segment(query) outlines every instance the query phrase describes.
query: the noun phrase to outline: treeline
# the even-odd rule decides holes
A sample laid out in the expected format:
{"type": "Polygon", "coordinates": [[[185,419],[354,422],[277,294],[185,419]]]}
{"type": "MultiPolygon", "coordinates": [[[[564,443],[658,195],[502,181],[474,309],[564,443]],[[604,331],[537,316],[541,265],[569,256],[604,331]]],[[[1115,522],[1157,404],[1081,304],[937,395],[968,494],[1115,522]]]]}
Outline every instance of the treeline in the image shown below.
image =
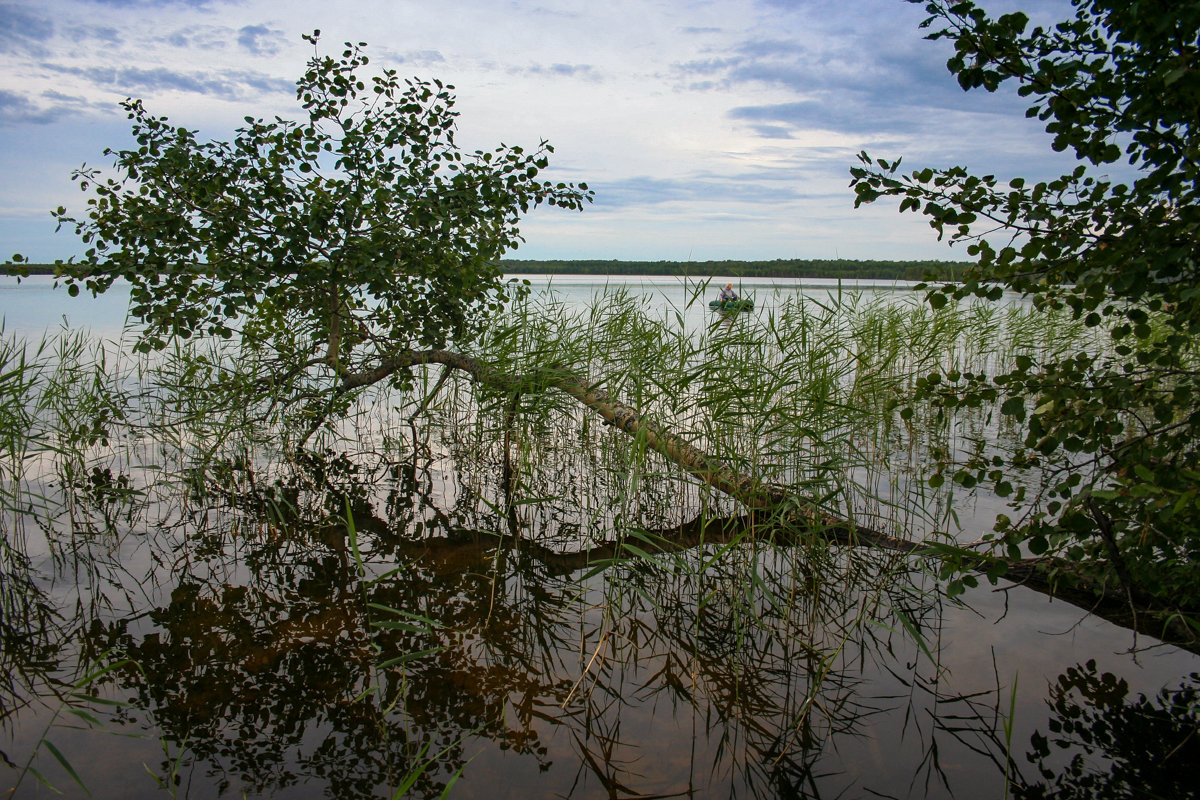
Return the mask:
{"type": "Polygon", "coordinates": [[[10,264],[0,264],[0,274],[9,275],[55,275],[56,265],[52,264],[8,263],[10,264]]]}
{"type": "MultiPolygon", "coordinates": [[[[594,260],[535,260],[505,259],[500,264],[506,273],[517,274],[652,275],[709,277],[760,278],[878,279],[883,280],[953,280],[960,274],[967,262],[932,261],[916,261],[779,259],[768,261],[741,261],[731,260],[702,262],[594,260]]],[[[40,275],[55,274],[55,265],[51,264],[0,265],[0,273],[40,275]]]]}
{"type": "Polygon", "coordinates": [[[556,274],[707,276],[726,276],[740,278],[798,278],[912,280],[953,280],[967,264],[963,262],[917,261],[779,259],[768,261],[738,261],[732,260],[696,262],[660,261],[578,260],[506,260],[500,262],[506,273],[519,274],[541,273],[556,274]]]}

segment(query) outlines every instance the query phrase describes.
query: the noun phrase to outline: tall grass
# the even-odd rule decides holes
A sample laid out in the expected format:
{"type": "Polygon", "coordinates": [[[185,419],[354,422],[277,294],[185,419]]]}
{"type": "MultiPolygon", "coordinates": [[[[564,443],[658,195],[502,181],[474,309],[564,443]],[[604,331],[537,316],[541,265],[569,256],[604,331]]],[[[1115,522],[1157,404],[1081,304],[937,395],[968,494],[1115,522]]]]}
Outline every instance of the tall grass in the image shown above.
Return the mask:
{"type": "MultiPolygon", "coordinates": [[[[834,295],[822,300],[782,297],[758,314],[693,330],[682,318],[690,309],[666,307],[617,291],[582,309],[553,302],[516,308],[474,352],[509,373],[535,376],[547,364],[560,365],[585,375],[660,425],[683,434],[695,445],[739,469],[815,501],[829,513],[917,536],[946,527],[944,497],[932,498],[920,475],[930,451],[964,437],[996,439],[1005,433],[986,411],[954,417],[929,413],[908,425],[895,412],[911,396],[916,379],[935,369],[984,371],[999,368],[1019,352],[1083,345],[1058,329],[1063,320],[1017,308],[995,313],[988,304],[952,306],[933,311],[917,300],[834,295]]],[[[533,385],[521,396],[514,419],[527,485],[554,497],[553,478],[538,485],[533,479],[542,470],[558,475],[559,458],[574,448],[593,473],[616,472],[625,483],[624,499],[603,504],[642,526],[689,520],[703,508],[735,510],[728,502],[682,475],[675,466],[599,424],[555,391],[533,385]],[[674,514],[639,517],[636,508],[652,500],[673,507],[674,514]]],[[[469,408],[465,419],[497,433],[503,399],[456,380],[453,401],[469,408]]],[[[473,447],[487,451],[488,430],[473,433],[473,447]]]]}
{"type": "MultiPolygon", "coordinates": [[[[180,626],[190,619],[239,628],[284,616],[306,631],[344,624],[346,637],[329,643],[353,674],[353,692],[388,759],[416,770],[392,773],[393,787],[434,779],[433,754],[459,758],[460,740],[412,737],[421,724],[403,708],[403,680],[447,667],[436,660],[447,644],[458,659],[483,647],[468,626],[505,625],[504,653],[488,653],[509,672],[538,657],[545,674],[572,675],[546,690],[557,706],[610,731],[579,745],[594,761],[621,749],[617,711],[627,674],[665,675],[653,688],[681,703],[702,696],[778,767],[801,773],[813,766],[809,743],[856,731],[853,668],[895,631],[914,652],[937,652],[921,616],[932,601],[929,577],[908,570],[896,555],[835,547],[796,520],[825,514],[916,540],[952,529],[956,499],[921,480],[930,452],[972,436],[1002,447],[1005,430],[983,410],[954,416],[927,409],[906,421],[897,414],[919,377],[934,369],[999,370],[1017,355],[1091,346],[1080,331],[1046,314],[965,304],[932,310],[916,299],[833,293],[823,298],[756,297],[759,311],[728,319],[706,314],[701,290],[685,291],[678,307],[616,289],[581,307],[552,296],[529,298],[501,317],[466,351],[514,380],[490,386],[435,366],[418,368],[410,385],[376,387],[355,396],[342,421],[314,439],[312,453],[294,451],[299,436],[260,389],[266,364],[234,343],[182,346],[147,359],[120,357],[77,336],[48,340],[36,349],[0,337],[0,491],[4,499],[5,615],[29,633],[56,604],[8,576],[38,576],[17,533],[34,520],[48,543],[96,572],[79,579],[77,607],[117,618],[149,602],[180,626]],[[791,493],[796,505],[770,519],[755,514],[682,471],[640,439],[616,430],[554,386],[555,369],[580,374],[722,462],[791,493]],[[440,591],[444,608],[423,595],[441,579],[405,565],[406,544],[432,539],[484,541],[493,559],[492,573],[440,591]],[[359,600],[359,613],[344,616],[310,589],[321,579],[359,600]],[[483,623],[461,611],[467,597],[486,608],[483,623]],[[304,558],[313,551],[329,554],[315,566],[304,558]],[[413,586],[421,608],[406,607],[413,586]]],[[[183,687],[153,685],[125,675],[168,725],[186,699],[183,687]]],[[[60,623],[52,645],[69,662],[76,628],[60,623]]],[[[216,752],[236,745],[212,722],[203,730],[216,752]]],[[[733,747],[715,721],[705,720],[719,750],[733,747]]],[[[162,771],[177,774],[187,739],[179,737],[180,754],[162,771]]],[[[264,644],[237,642],[248,654],[261,657],[264,644]]],[[[766,756],[739,768],[768,772],[766,756]]],[[[22,691],[37,695],[35,668],[22,691]]]]}

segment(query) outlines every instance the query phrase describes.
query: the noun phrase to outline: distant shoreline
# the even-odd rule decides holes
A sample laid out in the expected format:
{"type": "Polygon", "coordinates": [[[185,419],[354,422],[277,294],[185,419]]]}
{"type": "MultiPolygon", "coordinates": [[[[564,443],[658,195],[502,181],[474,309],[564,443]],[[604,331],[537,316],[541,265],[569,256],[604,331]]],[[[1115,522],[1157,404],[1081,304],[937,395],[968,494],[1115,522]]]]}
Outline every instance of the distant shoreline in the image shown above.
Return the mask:
{"type": "Polygon", "coordinates": [[[968,262],[918,261],[777,259],[768,261],[741,261],[733,260],[694,262],[664,261],[575,260],[513,260],[500,261],[506,274],[650,275],[675,276],[725,276],[739,278],[802,278],[899,280],[954,279],[968,266],[968,262]]]}
{"type": "MultiPolygon", "coordinates": [[[[730,260],[701,262],[596,260],[541,260],[507,259],[499,262],[506,274],[713,276],[717,275],[739,278],[799,278],[909,280],[953,280],[968,266],[968,262],[920,261],[778,259],[766,261],[746,261],[730,260]]],[[[55,264],[0,264],[0,274],[54,275],[56,268],[55,264]]]]}

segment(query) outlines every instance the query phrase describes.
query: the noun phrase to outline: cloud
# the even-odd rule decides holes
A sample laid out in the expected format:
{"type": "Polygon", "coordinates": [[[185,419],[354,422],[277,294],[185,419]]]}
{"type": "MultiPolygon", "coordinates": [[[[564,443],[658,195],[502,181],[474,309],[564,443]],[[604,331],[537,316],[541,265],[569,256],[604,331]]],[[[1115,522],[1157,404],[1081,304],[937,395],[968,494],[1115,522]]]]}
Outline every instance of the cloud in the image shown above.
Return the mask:
{"type": "MultiPolygon", "coordinates": [[[[48,185],[40,175],[14,179],[16,167],[61,161],[69,137],[90,155],[100,141],[129,135],[115,101],[131,95],[202,129],[237,124],[250,105],[263,114],[290,113],[296,77],[308,54],[294,34],[318,27],[326,31],[323,53],[336,42],[368,40],[380,65],[441,74],[462,89],[470,131],[499,129],[505,138],[547,135],[560,147],[553,171],[565,180],[585,180],[598,190],[596,205],[585,215],[536,217],[537,240],[558,241],[577,258],[618,251],[631,257],[675,254],[723,240],[730,256],[787,255],[813,237],[844,230],[887,249],[888,236],[870,210],[853,212],[847,172],[861,148],[881,157],[905,156],[905,165],[978,164],[986,172],[1029,174],[1041,170],[1048,150],[1037,121],[1027,122],[1012,98],[960,91],[944,67],[950,44],[921,41],[921,8],[896,0],[698,0],[644,4],[562,4],[542,0],[463,3],[279,3],[275,0],[0,0],[0,155],[7,180],[0,188],[0,207],[28,204],[27,195],[48,185]]],[[[57,188],[45,190],[45,207],[58,205],[57,188]]],[[[1038,0],[1070,12],[1069,0],[1038,0]]]]}
{"type": "Polygon", "coordinates": [[[789,139],[794,138],[793,131],[791,127],[784,125],[760,124],[754,124],[750,126],[761,138],[774,139],[789,139]]]}
{"type": "Polygon", "coordinates": [[[993,94],[963,92],[944,68],[942,49],[919,40],[876,38],[876,46],[867,51],[858,40],[817,30],[798,38],[746,38],[716,57],[702,58],[674,64],[675,75],[694,91],[726,91],[749,96],[764,95],[763,88],[783,91],[794,98],[765,103],[740,104],[728,111],[728,118],[745,123],[748,130],[765,139],[788,138],[805,131],[822,131],[870,138],[907,136],[920,132],[932,132],[944,115],[976,114],[979,121],[1000,116],[1022,118],[1025,104],[1009,89],[993,94]]]}
{"type": "Polygon", "coordinates": [[[196,49],[210,51],[225,50],[235,43],[241,49],[255,56],[268,57],[276,55],[284,49],[289,38],[283,31],[260,24],[243,26],[235,31],[229,27],[206,25],[193,25],[188,27],[175,29],[165,36],[164,40],[173,47],[181,49],[196,49]]]}
{"type": "Polygon", "coordinates": [[[581,78],[594,81],[600,79],[600,74],[592,65],[584,64],[576,64],[557,63],[546,66],[536,65],[523,70],[526,74],[541,75],[570,78],[581,78]]]}
{"type": "Polygon", "coordinates": [[[189,28],[177,29],[165,35],[164,40],[173,47],[181,49],[222,50],[228,47],[234,32],[229,28],[209,26],[194,26],[189,28]]]}
{"type": "Polygon", "coordinates": [[[853,97],[844,96],[839,98],[825,98],[821,100],[808,100],[732,108],[727,114],[731,119],[742,120],[752,123],[750,127],[768,138],[780,138],[780,131],[819,130],[857,134],[875,134],[885,130],[892,133],[911,133],[919,128],[919,120],[905,113],[895,113],[898,107],[894,104],[887,108],[865,103],[853,97]]]}
{"type": "Polygon", "coordinates": [[[697,203],[711,208],[714,198],[721,197],[721,203],[738,203],[771,205],[823,196],[825,193],[806,191],[801,187],[807,186],[799,169],[756,171],[725,175],[702,172],[680,178],[660,178],[642,175],[613,181],[591,181],[588,185],[596,191],[595,208],[601,211],[636,206],[640,207],[679,203],[697,203]]]}
{"type": "Polygon", "coordinates": [[[96,105],[91,101],[84,97],[76,95],[70,95],[54,90],[46,90],[40,95],[46,99],[60,104],[78,107],[86,107],[96,105]]]}
{"type": "Polygon", "coordinates": [[[116,28],[105,26],[71,25],[63,29],[63,35],[68,39],[78,44],[91,41],[98,42],[109,47],[121,45],[124,40],[120,32],[116,28]]]}
{"type": "Polygon", "coordinates": [[[238,32],[238,44],[243,48],[253,54],[268,56],[276,54],[283,48],[286,38],[283,32],[263,25],[249,25],[241,28],[238,32]]]}
{"type": "Polygon", "coordinates": [[[34,55],[44,54],[44,46],[54,35],[55,31],[53,23],[44,17],[35,15],[16,5],[0,3],[0,53],[24,53],[34,55]]]}
{"type": "Polygon", "coordinates": [[[95,5],[116,8],[123,8],[140,7],[149,10],[154,9],[178,7],[197,8],[205,8],[215,4],[220,0],[81,0],[83,2],[95,5]]]}
{"type": "Polygon", "coordinates": [[[934,98],[941,104],[962,94],[945,71],[936,52],[906,49],[893,52],[877,49],[869,53],[848,49],[833,42],[826,42],[818,47],[789,40],[753,39],[741,42],[725,57],[694,60],[675,65],[676,72],[688,78],[699,77],[721,82],[726,89],[745,84],[758,84],[786,89],[800,94],[852,91],[883,98],[891,96],[898,90],[919,90],[925,99],[934,98]]]}
{"type": "Polygon", "coordinates": [[[535,6],[528,9],[528,13],[535,16],[570,20],[574,20],[578,19],[582,16],[579,12],[566,10],[558,7],[535,6]]]}
{"type": "Polygon", "coordinates": [[[58,65],[46,65],[48,69],[80,77],[100,87],[128,95],[161,91],[178,91],[219,97],[223,99],[240,99],[250,94],[284,92],[290,92],[294,87],[294,83],[259,73],[246,71],[232,71],[221,73],[186,73],[165,68],[111,67],[69,67],[58,65]]]}
{"type": "Polygon", "coordinates": [[[4,90],[0,88],[0,125],[7,125],[17,123],[23,123],[46,124],[55,122],[62,118],[66,110],[60,106],[47,108],[42,107],[34,103],[26,97],[4,90]]]}
{"type": "Polygon", "coordinates": [[[111,104],[95,102],[85,97],[67,94],[54,90],[46,90],[36,97],[0,89],[0,127],[23,124],[45,125],[60,122],[66,119],[78,119],[81,112],[86,112],[111,110],[111,104]]]}
{"type": "Polygon", "coordinates": [[[424,64],[447,63],[445,58],[438,50],[423,50],[408,52],[398,59],[402,63],[412,62],[420,64],[424,64]]]}

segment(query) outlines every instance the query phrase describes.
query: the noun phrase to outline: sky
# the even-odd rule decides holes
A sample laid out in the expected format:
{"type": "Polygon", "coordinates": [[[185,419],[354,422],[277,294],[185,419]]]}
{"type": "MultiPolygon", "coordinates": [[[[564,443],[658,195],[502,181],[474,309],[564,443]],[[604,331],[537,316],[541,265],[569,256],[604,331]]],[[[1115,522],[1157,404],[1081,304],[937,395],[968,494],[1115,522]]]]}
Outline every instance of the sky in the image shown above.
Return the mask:
{"type": "MultiPolygon", "coordinates": [[[[0,262],[18,253],[37,263],[78,255],[85,249],[70,230],[55,231],[52,209],[82,210],[87,199],[70,177],[79,166],[110,167],[103,150],[130,145],[129,123],[118,104],[127,97],[140,98],[150,112],[213,139],[230,139],[246,116],[300,118],[294,87],[314,49],[300,35],[321,30],[320,53],[338,56],[345,41],[365,42],[374,68],[395,67],[401,75],[440,80],[456,86],[459,142],[468,150],[549,140],[556,150],[546,178],[587,182],[596,200],[581,213],[542,207],[520,224],[526,243],[509,257],[536,259],[600,259],[689,261],[787,259],[967,259],[963,247],[949,248],[917,214],[900,215],[891,201],[854,209],[849,172],[861,150],[914,168],[959,165],[1000,177],[1048,178],[1073,167],[1070,156],[1053,153],[1041,124],[1024,118],[1025,103],[1013,91],[963,93],[944,67],[951,45],[923,39],[924,7],[899,0],[285,0],[0,0],[0,262]]],[[[996,14],[1022,7],[1039,24],[1070,17],[1068,0],[983,0],[980,5],[996,14]]]]}

